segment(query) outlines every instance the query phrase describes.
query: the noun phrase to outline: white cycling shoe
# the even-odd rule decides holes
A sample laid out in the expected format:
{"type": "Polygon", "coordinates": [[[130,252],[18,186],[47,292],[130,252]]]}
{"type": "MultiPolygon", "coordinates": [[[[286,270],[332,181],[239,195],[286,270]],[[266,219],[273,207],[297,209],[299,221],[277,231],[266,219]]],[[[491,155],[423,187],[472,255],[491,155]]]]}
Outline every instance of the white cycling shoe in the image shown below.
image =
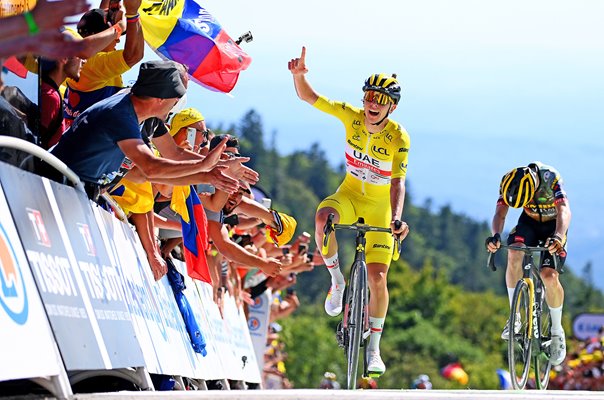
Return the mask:
{"type": "Polygon", "coordinates": [[[550,350],[550,361],[552,365],[556,366],[561,364],[564,360],[566,356],[566,349],[565,334],[563,330],[561,334],[556,334],[552,333],[552,336],[550,350]]]}
{"type": "Polygon", "coordinates": [[[332,284],[325,301],[325,310],[327,314],[333,317],[338,315],[342,312],[343,294],[344,296],[345,283],[340,284],[332,284]]]}
{"type": "MultiPolygon", "coordinates": [[[[517,334],[519,333],[522,327],[522,323],[520,319],[520,314],[517,314],[515,321],[514,333],[517,334]]],[[[506,323],[502,332],[501,337],[504,340],[509,340],[509,318],[506,323]]]]}
{"type": "Polygon", "coordinates": [[[379,352],[375,351],[368,352],[368,359],[367,372],[370,377],[378,377],[385,373],[386,368],[382,360],[379,352]]]}

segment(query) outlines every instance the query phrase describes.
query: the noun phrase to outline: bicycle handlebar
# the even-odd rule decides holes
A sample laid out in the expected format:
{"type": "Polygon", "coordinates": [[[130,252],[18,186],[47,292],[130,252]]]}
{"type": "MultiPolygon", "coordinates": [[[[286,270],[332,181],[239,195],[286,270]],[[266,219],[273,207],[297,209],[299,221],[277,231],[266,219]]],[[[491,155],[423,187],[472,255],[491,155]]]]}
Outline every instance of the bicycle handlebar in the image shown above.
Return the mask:
{"type": "MultiPolygon", "coordinates": [[[[499,249],[505,248],[530,254],[534,252],[542,252],[549,251],[548,247],[538,246],[523,246],[507,245],[501,244],[499,249]]],[[[489,252],[487,263],[487,267],[494,271],[498,270],[495,264],[495,260],[494,253],[489,252]]],[[[553,253],[554,269],[558,270],[559,255],[553,253]]]]}
{"type": "MultiPolygon", "coordinates": [[[[328,251],[329,239],[330,234],[336,230],[349,230],[366,233],[367,232],[383,232],[392,234],[392,230],[390,228],[386,228],[368,225],[364,223],[364,220],[361,216],[356,224],[333,224],[333,219],[335,216],[332,212],[328,216],[326,223],[323,230],[324,236],[322,250],[322,254],[326,255],[328,251]]],[[[393,261],[399,260],[401,249],[400,247],[401,241],[398,234],[395,240],[395,247],[393,250],[393,261]]],[[[402,221],[396,221],[395,226],[398,230],[402,225],[402,221]]]]}

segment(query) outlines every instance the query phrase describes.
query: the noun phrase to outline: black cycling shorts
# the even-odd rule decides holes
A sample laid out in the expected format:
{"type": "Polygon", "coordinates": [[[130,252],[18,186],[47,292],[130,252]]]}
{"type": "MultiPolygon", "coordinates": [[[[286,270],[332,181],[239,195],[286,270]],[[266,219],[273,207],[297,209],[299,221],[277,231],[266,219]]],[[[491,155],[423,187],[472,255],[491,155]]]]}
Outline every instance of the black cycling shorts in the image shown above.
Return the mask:
{"type": "MultiPolygon", "coordinates": [[[[549,238],[554,235],[556,226],[556,221],[552,220],[544,222],[537,221],[523,212],[520,216],[517,224],[510,233],[507,240],[507,244],[511,245],[515,243],[522,243],[530,247],[541,245],[545,245],[545,241],[549,238]]],[[[549,253],[545,253],[542,260],[541,267],[547,267],[554,268],[552,256],[549,253]]],[[[563,265],[567,255],[565,251],[564,256],[560,256],[560,269],[563,265]]],[[[566,237],[564,237],[564,245],[566,245],[566,237]]]]}

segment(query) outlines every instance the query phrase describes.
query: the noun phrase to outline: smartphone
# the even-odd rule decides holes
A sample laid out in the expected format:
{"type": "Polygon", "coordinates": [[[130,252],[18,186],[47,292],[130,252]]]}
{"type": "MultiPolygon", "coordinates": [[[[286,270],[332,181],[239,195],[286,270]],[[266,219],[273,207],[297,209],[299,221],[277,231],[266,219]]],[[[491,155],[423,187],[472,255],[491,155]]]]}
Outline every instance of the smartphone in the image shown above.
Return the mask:
{"type": "Polygon", "coordinates": [[[239,224],[238,214],[233,214],[228,216],[223,219],[223,224],[225,224],[231,226],[235,226],[239,224]]]}
{"type": "Polygon", "coordinates": [[[285,247],[283,247],[282,250],[283,255],[285,255],[289,254],[290,251],[289,248],[285,247]]]}
{"type": "Polygon", "coordinates": [[[308,250],[308,244],[304,243],[300,243],[298,249],[298,254],[303,254],[307,252],[308,250]]]}
{"type": "Polygon", "coordinates": [[[294,295],[296,292],[294,288],[292,287],[288,287],[286,290],[286,294],[289,296],[294,295]]]}
{"type": "Polygon", "coordinates": [[[309,253],[308,255],[307,253],[307,258],[309,262],[313,262],[314,255],[313,253],[309,253]]]}
{"type": "Polygon", "coordinates": [[[188,127],[187,130],[187,141],[192,145],[190,146],[194,146],[196,139],[197,129],[196,129],[192,127],[188,127]]]}
{"type": "Polygon", "coordinates": [[[261,204],[268,209],[272,208],[271,207],[272,201],[270,198],[264,198],[261,200],[261,204]]]}

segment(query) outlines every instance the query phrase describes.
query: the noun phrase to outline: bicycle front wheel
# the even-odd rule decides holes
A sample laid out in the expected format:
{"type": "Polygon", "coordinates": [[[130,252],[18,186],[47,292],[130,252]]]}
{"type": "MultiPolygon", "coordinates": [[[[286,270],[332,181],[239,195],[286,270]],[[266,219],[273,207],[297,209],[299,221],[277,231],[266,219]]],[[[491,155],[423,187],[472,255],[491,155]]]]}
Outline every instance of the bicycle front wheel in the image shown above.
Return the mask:
{"type": "Polygon", "coordinates": [[[551,318],[549,308],[543,298],[541,300],[541,316],[539,342],[539,351],[533,357],[536,378],[535,379],[537,389],[546,390],[549,382],[551,368],[552,366],[550,361],[551,331],[551,318]]]}
{"type": "Polygon", "coordinates": [[[523,280],[518,282],[514,293],[509,322],[508,358],[509,368],[513,388],[517,390],[524,389],[528,379],[530,368],[532,339],[529,335],[529,331],[531,320],[531,315],[530,290],[526,281],[523,280]]]}
{"type": "Polygon", "coordinates": [[[347,381],[347,389],[356,389],[360,349],[364,323],[362,315],[364,300],[364,288],[366,284],[366,280],[364,279],[363,268],[353,267],[353,275],[351,278],[349,288],[351,291],[350,300],[350,304],[347,331],[348,329],[348,335],[347,358],[348,362],[347,381]]]}

